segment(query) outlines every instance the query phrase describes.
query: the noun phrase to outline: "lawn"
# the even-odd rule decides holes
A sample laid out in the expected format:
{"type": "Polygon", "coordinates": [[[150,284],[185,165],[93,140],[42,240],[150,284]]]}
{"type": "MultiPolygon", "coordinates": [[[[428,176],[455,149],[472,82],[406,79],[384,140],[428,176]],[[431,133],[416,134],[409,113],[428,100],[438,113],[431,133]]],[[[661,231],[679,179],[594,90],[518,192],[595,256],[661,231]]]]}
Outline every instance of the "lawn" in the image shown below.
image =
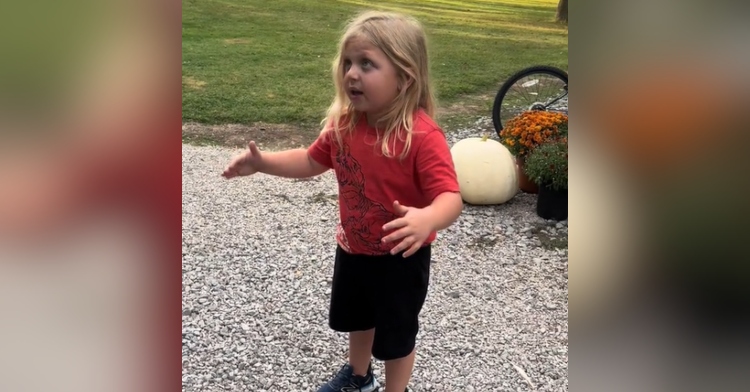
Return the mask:
{"type": "Polygon", "coordinates": [[[536,64],[552,65],[568,70],[567,27],[554,22],[556,0],[476,1],[332,1],[284,0],[280,1],[242,0],[183,0],[183,63],[182,67],[183,99],[183,121],[205,124],[250,124],[258,122],[313,127],[319,123],[332,97],[330,65],[335,53],[338,38],[346,21],[358,11],[369,8],[407,12],[421,20],[428,34],[433,84],[445,116],[489,116],[494,95],[503,80],[519,69],[536,64]]]}

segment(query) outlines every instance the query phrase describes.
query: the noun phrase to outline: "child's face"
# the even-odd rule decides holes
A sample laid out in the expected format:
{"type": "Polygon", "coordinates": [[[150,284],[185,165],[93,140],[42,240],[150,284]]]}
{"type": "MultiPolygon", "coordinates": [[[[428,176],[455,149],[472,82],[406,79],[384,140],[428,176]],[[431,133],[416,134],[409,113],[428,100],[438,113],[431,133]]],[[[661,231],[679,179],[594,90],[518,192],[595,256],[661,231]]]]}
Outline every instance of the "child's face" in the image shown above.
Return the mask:
{"type": "Polygon", "coordinates": [[[359,111],[367,113],[370,124],[374,123],[398,95],[398,75],[397,70],[382,50],[375,47],[365,39],[357,38],[352,40],[346,45],[342,55],[344,63],[344,88],[355,109],[359,111]]]}

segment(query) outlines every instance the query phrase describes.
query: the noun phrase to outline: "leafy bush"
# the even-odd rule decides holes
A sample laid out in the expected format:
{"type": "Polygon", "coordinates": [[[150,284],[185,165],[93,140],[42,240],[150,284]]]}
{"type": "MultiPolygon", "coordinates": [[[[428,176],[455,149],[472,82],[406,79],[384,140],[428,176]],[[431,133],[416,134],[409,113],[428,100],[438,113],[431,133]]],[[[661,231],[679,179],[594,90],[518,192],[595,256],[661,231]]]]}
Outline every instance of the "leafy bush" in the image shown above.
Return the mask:
{"type": "Polygon", "coordinates": [[[547,186],[555,190],[563,190],[567,189],[568,183],[568,142],[567,137],[562,137],[548,141],[539,145],[531,151],[525,159],[524,166],[524,170],[531,180],[540,186],[547,186]]]}

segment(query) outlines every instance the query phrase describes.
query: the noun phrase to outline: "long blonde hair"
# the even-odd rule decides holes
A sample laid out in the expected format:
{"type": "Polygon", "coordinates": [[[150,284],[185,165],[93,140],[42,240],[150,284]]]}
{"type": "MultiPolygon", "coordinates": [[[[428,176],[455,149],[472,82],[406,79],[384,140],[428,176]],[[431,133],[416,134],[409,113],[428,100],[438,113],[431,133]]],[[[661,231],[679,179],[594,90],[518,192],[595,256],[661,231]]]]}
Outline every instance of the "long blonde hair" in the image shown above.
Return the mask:
{"type": "Polygon", "coordinates": [[[335,90],[335,97],[327,112],[322,132],[333,131],[340,146],[343,135],[352,132],[361,114],[355,111],[346,93],[344,83],[344,64],[342,54],[348,42],[355,38],[364,38],[384,52],[398,72],[400,90],[390,107],[377,122],[376,127],[383,130],[381,144],[383,156],[394,157],[396,142],[396,138],[406,143],[400,157],[406,157],[411,146],[414,115],[421,107],[429,117],[435,117],[435,100],[430,83],[426,36],[420,23],[412,17],[392,12],[367,11],[350,20],[340,40],[337,54],[332,64],[332,73],[335,90]],[[345,116],[348,120],[345,125],[340,122],[345,116]]]}

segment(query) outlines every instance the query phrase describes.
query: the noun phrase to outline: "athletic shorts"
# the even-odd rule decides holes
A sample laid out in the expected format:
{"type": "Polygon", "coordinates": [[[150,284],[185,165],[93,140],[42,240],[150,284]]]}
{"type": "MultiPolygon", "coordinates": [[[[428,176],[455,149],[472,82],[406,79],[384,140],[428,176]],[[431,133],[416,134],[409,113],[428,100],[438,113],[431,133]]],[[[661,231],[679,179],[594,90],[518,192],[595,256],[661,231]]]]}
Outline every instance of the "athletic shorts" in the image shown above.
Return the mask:
{"type": "Polygon", "coordinates": [[[385,361],[401,358],[410,354],[414,349],[419,326],[418,318],[427,295],[431,253],[431,245],[426,245],[408,258],[403,258],[402,254],[375,256],[347,254],[339,245],[336,250],[329,318],[329,324],[332,329],[339,332],[365,331],[375,328],[375,334],[372,352],[374,358],[385,361]]]}

